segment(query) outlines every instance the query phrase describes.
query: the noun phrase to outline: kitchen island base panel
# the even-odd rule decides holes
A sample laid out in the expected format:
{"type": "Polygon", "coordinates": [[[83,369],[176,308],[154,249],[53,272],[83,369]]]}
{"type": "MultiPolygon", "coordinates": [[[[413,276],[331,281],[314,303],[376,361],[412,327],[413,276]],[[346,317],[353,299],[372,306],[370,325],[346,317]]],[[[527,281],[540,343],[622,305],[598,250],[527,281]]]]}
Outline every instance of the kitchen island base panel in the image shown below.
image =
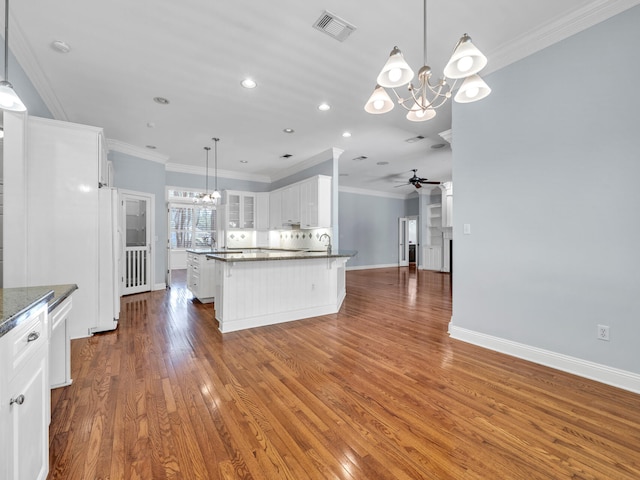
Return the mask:
{"type": "Polygon", "coordinates": [[[346,257],[328,258],[324,257],[295,260],[235,262],[216,261],[216,318],[219,323],[219,329],[223,333],[331,314],[338,312],[346,295],[345,285],[346,257]]]}

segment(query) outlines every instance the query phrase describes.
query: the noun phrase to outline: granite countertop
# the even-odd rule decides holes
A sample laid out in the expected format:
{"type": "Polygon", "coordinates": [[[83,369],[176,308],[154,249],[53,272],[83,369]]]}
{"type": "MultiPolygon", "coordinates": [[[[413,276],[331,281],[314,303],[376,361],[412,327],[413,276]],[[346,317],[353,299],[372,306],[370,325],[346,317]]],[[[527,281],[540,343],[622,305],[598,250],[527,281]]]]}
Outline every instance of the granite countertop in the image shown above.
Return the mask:
{"type": "Polygon", "coordinates": [[[48,302],[48,311],[50,312],[55,308],[78,288],[76,284],[69,284],[65,285],[51,285],[30,287],[6,288],[0,289],[0,338],[18,325],[28,317],[31,310],[39,305],[43,302],[48,302]]]}
{"type": "Polygon", "coordinates": [[[357,251],[349,251],[341,250],[333,252],[329,255],[325,250],[319,251],[303,250],[299,251],[283,250],[274,250],[266,249],[252,252],[250,248],[245,251],[239,252],[233,252],[229,251],[210,254],[205,255],[209,259],[213,259],[226,262],[251,261],[289,260],[302,260],[316,258],[329,258],[352,257],[356,255],[357,251]]]}

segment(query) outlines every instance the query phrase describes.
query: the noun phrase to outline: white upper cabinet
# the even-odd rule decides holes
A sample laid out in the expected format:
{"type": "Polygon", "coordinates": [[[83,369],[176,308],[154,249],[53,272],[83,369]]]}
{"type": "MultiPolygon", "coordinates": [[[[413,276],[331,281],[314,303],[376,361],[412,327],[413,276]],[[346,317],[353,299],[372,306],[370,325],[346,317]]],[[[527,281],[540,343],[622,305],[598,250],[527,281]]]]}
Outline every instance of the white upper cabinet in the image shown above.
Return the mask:
{"type": "Polygon", "coordinates": [[[331,177],[325,176],[316,176],[304,181],[300,185],[300,224],[302,229],[317,228],[327,228],[331,227],[331,177]]]}
{"type": "Polygon", "coordinates": [[[261,192],[256,194],[256,211],[255,226],[256,230],[260,231],[264,231],[269,230],[270,224],[270,194],[267,192],[261,192]]]}
{"type": "Polygon", "coordinates": [[[255,229],[256,221],[256,194],[254,193],[231,191],[225,191],[226,228],[231,229],[255,229]]]}
{"type": "Polygon", "coordinates": [[[283,225],[292,225],[300,223],[300,184],[294,184],[282,189],[282,216],[281,220],[283,225]]]}
{"type": "Polygon", "coordinates": [[[283,224],[282,219],[282,190],[277,190],[269,193],[269,228],[273,230],[281,228],[283,224]]]}

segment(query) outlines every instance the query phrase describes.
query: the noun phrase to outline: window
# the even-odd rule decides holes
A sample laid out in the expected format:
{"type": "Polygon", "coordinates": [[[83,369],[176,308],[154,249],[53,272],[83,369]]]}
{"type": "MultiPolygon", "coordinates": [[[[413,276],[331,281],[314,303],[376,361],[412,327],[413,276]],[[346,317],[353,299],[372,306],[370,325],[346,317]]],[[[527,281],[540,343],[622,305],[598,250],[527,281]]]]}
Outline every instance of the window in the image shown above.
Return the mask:
{"type": "Polygon", "coordinates": [[[207,248],[213,246],[216,240],[216,211],[215,209],[194,205],[170,205],[170,249],[176,249],[199,248],[207,248]]]}

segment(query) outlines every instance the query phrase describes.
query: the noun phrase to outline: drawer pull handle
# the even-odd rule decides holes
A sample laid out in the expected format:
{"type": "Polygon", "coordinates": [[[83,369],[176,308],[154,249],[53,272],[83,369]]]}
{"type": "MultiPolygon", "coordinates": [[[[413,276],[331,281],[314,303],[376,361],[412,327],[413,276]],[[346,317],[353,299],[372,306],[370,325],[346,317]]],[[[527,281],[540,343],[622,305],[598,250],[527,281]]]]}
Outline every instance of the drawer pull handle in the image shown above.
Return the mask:
{"type": "Polygon", "coordinates": [[[36,340],[39,338],[40,334],[39,332],[31,332],[28,336],[27,338],[27,342],[31,342],[36,340]]]}
{"type": "Polygon", "coordinates": [[[15,398],[11,398],[10,402],[10,406],[12,406],[14,404],[22,405],[24,403],[25,399],[24,395],[22,394],[20,395],[14,399],[15,398]]]}

